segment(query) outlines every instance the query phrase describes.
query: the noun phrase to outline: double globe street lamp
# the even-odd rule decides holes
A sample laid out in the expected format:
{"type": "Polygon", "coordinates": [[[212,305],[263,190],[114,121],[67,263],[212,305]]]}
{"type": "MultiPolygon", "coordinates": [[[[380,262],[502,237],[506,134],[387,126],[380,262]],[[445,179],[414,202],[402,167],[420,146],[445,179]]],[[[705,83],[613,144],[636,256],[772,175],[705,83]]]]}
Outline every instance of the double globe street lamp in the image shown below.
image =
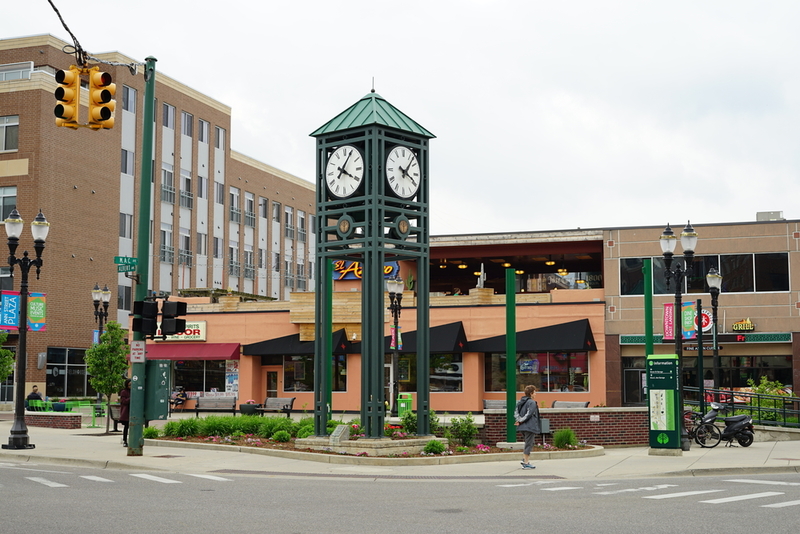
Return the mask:
{"type": "Polygon", "coordinates": [[[102,290],[100,288],[97,282],[95,286],[92,290],[92,296],[94,307],[94,314],[96,322],[98,322],[98,343],[103,333],[103,327],[105,323],[107,323],[109,305],[111,296],[111,292],[106,284],[102,290]],[[102,301],[102,309],[99,307],[102,301]]]}
{"type": "Polygon", "coordinates": [[[389,308],[391,312],[393,320],[392,343],[393,352],[392,352],[390,393],[391,397],[390,402],[392,416],[397,416],[398,412],[397,399],[399,394],[398,379],[398,369],[400,344],[399,323],[399,319],[402,307],[401,303],[404,289],[404,280],[399,276],[395,276],[386,280],[386,284],[390,302],[389,308]]]}
{"type": "Polygon", "coordinates": [[[19,258],[15,255],[19,244],[19,239],[23,229],[24,223],[16,207],[5,221],[5,227],[8,238],[9,255],[8,260],[12,277],[16,265],[21,271],[18,341],[15,375],[16,385],[14,418],[8,443],[2,445],[2,449],[32,449],[36,446],[29,443],[29,438],[25,421],[25,408],[24,404],[26,387],[28,311],[28,276],[31,268],[36,267],[36,277],[38,281],[42,262],[41,258],[50,226],[41,211],[31,224],[31,231],[34,241],[35,258],[31,259],[27,250],[23,252],[23,256],[19,258]]]}
{"type": "Polygon", "coordinates": [[[723,280],[722,276],[715,267],[711,267],[706,277],[706,280],[712,300],[713,343],[713,381],[714,389],[717,390],[720,388],[720,375],[721,369],[719,356],[718,335],[718,299],[721,289],[723,280]]]}

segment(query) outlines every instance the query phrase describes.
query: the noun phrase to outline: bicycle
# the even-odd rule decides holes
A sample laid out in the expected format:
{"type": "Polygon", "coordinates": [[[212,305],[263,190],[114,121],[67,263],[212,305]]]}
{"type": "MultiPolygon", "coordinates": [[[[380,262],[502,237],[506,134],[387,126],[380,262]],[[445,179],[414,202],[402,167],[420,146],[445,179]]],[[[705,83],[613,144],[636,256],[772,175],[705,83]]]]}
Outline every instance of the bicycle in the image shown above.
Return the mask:
{"type": "Polygon", "coordinates": [[[704,416],[702,413],[688,410],[684,411],[684,424],[686,427],[689,439],[694,441],[703,448],[713,448],[721,441],[721,433],[718,427],[713,424],[717,416],[717,411],[713,410],[704,416]]]}

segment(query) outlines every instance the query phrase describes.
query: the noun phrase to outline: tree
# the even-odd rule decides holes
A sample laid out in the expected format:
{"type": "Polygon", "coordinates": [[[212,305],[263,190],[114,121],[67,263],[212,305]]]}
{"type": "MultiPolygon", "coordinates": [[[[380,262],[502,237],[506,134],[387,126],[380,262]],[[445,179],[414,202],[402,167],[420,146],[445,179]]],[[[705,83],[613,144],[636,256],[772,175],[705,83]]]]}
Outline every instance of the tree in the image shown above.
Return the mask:
{"type": "MultiPolygon", "coordinates": [[[[127,333],[117,322],[111,321],[106,324],[106,329],[100,338],[100,342],[86,351],[84,359],[87,365],[87,372],[90,376],[89,382],[96,391],[106,396],[109,403],[111,395],[120,391],[124,385],[125,375],[129,366],[128,362],[129,346],[125,343],[124,338],[127,333]]],[[[107,413],[106,422],[106,432],[109,432],[110,413],[107,413]]]]}
{"type": "Polygon", "coordinates": [[[6,332],[0,332],[0,382],[4,382],[7,378],[13,372],[15,359],[13,351],[1,348],[7,339],[8,335],[6,332]]]}

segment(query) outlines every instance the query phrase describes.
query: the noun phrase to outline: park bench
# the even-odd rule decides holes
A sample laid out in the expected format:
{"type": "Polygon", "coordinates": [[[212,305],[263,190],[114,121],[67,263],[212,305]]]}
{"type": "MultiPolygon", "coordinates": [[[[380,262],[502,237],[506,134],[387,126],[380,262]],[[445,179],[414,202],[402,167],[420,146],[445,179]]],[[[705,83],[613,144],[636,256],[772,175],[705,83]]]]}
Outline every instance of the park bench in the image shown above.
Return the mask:
{"type": "Polygon", "coordinates": [[[286,414],[287,418],[290,417],[290,412],[292,409],[296,397],[287,398],[273,397],[267,397],[262,406],[257,409],[257,410],[261,416],[265,412],[281,412],[286,414]]]}
{"type": "Polygon", "coordinates": [[[196,417],[199,417],[199,412],[229,412],[235,416],[236,412],[236,397],[195,397],[195,407],[196,417]]]}
{"type": "Polygon", "coordinates": [[[557,400],[552,402],[552,408],[566,408],[570,409],[575,408],[587,408],[589,405],[589,401],[559,401],[557,400]]]}
{"type": "Polygon", "coordinates": [[[507,406],[505,400],[501,400],[483,399],[483,410],[492,409],[496,409],[505,410],[507,406]]]}

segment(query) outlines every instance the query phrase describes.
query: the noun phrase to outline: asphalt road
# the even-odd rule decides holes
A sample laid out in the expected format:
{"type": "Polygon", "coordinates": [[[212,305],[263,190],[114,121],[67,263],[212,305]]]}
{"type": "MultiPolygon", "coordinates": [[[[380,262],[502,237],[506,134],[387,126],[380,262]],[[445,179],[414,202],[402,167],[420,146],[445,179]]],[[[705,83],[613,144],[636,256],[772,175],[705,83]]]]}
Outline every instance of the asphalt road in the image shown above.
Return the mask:
{"type": "Polygon", "coordinates": [[[757,527],[759,531],[795,532],[800,504],[800,480],[797,475],[770,474],[743,476],[675,477],[613,480],[493,479],[420,477],[415,479],[374,476],[270,476],[221,473],[201,474],[83,468],[4,461],[0,463],[0,529],[7,534],[53,531],[89,533],[136,532],[262,531],[280,533],[402,533],[417,532],[456,533],[515,532],[671,533],[688,528],[706,533],[738,532],[757,527]]]}

